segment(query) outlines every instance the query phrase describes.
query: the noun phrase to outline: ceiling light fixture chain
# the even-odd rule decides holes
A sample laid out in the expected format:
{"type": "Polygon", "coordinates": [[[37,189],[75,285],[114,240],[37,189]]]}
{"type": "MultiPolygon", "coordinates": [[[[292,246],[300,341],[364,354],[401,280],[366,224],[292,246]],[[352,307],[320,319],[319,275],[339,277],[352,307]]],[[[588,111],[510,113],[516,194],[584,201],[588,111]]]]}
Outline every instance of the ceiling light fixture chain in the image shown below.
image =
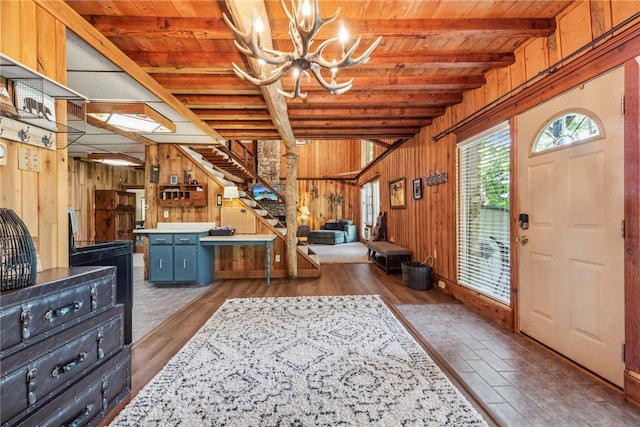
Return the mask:
{"type": "Polygon", "coordinates": [[[352,58],[361,41],[360,35],[350,48],[346,48],[348,34],[343,25],[338,36],[328,39],[318,45],[317,49],[312,53],[310,49],[313,39],[325,25],[336,20],[340,12],[340,8],[331,16],[327,18],[321,17],[317,0],[291,0],[293,14],[282,0],[282,4],[289,21],[289,32],[294,48],[294,52],[284,52],[261,46],[261,33],[265,27],[260,16],[255,19],[253,28],[245,34],[232,24],[229,18],[224,13],[224,20],[236,37],[234,43],[242,53],[257,60],[261,69],[259,78],[253,77],[233,62],[233,70],[239,77],[256,85],[271,85],[291,71],[295,82],[293,91],[287,92],[278,89],[279,93],[290,98],[306,98],[306,93],[300,93],[301,78],[304,76],[310,82],[310,71],[322,87],[333,94],[343,94],[352,88],[353,79],[340,83],[335,82],[338,69],[366,63],[372,52],[383,38],[379,37],[358,57],[352,58]],[[342,47],[340,60],[327,61],[322,55],[327,46],[339,41],[342,47]],[[265,75],[264,68],[266,64],[277,66],[269,76],[265,75]],[[321,70],[329,70],[332,78],[328,82],[321,74],[321,70]]]}

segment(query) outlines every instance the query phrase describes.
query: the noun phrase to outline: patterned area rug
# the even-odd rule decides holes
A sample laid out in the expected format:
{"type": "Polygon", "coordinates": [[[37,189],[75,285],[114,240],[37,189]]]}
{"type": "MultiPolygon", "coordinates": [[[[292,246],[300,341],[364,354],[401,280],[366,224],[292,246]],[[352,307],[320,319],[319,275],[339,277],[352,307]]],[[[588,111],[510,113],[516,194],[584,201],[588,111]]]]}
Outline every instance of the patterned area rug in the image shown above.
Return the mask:
{"type": "Polygon", "coordinates": [[[304,297],[233,299],[226,302],[185,346],[115,419],[110,426],[309,426],[313,425],[448,426],[487,426],[481,416],[447,378],[377,296],[350,297],[304,297]]]}

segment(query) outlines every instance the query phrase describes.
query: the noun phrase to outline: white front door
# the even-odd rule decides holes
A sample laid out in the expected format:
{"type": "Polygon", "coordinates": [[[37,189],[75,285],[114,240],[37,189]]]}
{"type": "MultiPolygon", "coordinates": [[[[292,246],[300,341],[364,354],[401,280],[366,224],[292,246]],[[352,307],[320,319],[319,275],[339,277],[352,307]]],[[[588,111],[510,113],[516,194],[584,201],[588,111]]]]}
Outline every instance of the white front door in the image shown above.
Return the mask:
{"type": "Polygon", "coordinates": [[[620,355],[624,338],[624,279],[622,222],[623,218],[623,117],[621,111],[621,99],[623,92],[623,71],[621,67],[522,114],[518,117],[519,171],[519,193],[520,211],[529,215],[529,230],[518,229],[517,233],[529,240],[519,244],[519,312],[520,330],[617,385],[622,386],[624,365],[620,355]],[[600,119],[605,137],[587,142],[562,146],[552,150],[532,155],[531,146],[539,131],[547,127],[550,118],[576,110],[600,119]]]}

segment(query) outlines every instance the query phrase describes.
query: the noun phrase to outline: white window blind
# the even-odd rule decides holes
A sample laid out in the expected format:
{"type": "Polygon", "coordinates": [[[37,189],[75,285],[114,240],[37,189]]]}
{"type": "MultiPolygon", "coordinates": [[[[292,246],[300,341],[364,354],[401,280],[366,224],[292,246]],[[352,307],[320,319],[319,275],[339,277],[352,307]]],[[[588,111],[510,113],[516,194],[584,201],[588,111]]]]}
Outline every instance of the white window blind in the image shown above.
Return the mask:
{"type": "Polygon", "coordinates": [[[458,153],[458,282],[481,293],[506,303],[510,303],[510,219],[509,215],[510,167],[510,134],[508,125],[502,126],[459,146],[458,153]]]}

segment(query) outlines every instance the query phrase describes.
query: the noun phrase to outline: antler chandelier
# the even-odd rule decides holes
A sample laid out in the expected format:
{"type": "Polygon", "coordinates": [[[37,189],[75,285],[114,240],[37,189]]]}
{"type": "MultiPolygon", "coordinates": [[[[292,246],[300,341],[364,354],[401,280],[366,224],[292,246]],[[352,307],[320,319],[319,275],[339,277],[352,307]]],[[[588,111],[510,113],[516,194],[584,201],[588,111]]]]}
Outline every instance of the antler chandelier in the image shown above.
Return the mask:
{"type": "Polygon", "coordinates": [[[260,39],[264,26],[259,16],[255,19],[253,29],[246,34],[234,26],[225,13],[224,18],[227,25],[234,33],[236,37],[235,44],[242,53],[257,60],[260,65],[260,76],[256,78],[250,75],[234,63],[232,64],[235,72],[239,77],[256,85],[271,85],[291,71],[295,82],[293,91],[287,92],[278,89],[279,93],[290,98],[306,98],[306,93],[301,93],[300,88],[302,75],[310,82],[310,71],[322,87],[333,94],[342,94],[351,89],[354,79],[341,83],[336,83],[336,74],[339,69],[366,63],[371,53],[380,42],[382,37],[377,38],[361,56],[352,58],[361,41],[360,35],[350,49],[346,50],[347,32],[342,26],[338,37],[331,38],[319,44],[316,50],[311,52],[310,47],[314,38],[323,26],[336,20],[340,12],[340,8],[329,18],[320,17],[318,0],[291,0],[293,14],[289,10],[283,0],[282,4],[289,21],[289,32],[294,48],[294,52],[284,52],[260,46],[260,39]],[[342,48],[341,59],[329,61],[323,57],[324,49],[333,43],[340,41],[342,48]],[[264,69],[266,63],[277,67],[267,76],[264,69]],[[321,70],[329,70],[332,75],[329,82],[321,74],[321,70]]]}

